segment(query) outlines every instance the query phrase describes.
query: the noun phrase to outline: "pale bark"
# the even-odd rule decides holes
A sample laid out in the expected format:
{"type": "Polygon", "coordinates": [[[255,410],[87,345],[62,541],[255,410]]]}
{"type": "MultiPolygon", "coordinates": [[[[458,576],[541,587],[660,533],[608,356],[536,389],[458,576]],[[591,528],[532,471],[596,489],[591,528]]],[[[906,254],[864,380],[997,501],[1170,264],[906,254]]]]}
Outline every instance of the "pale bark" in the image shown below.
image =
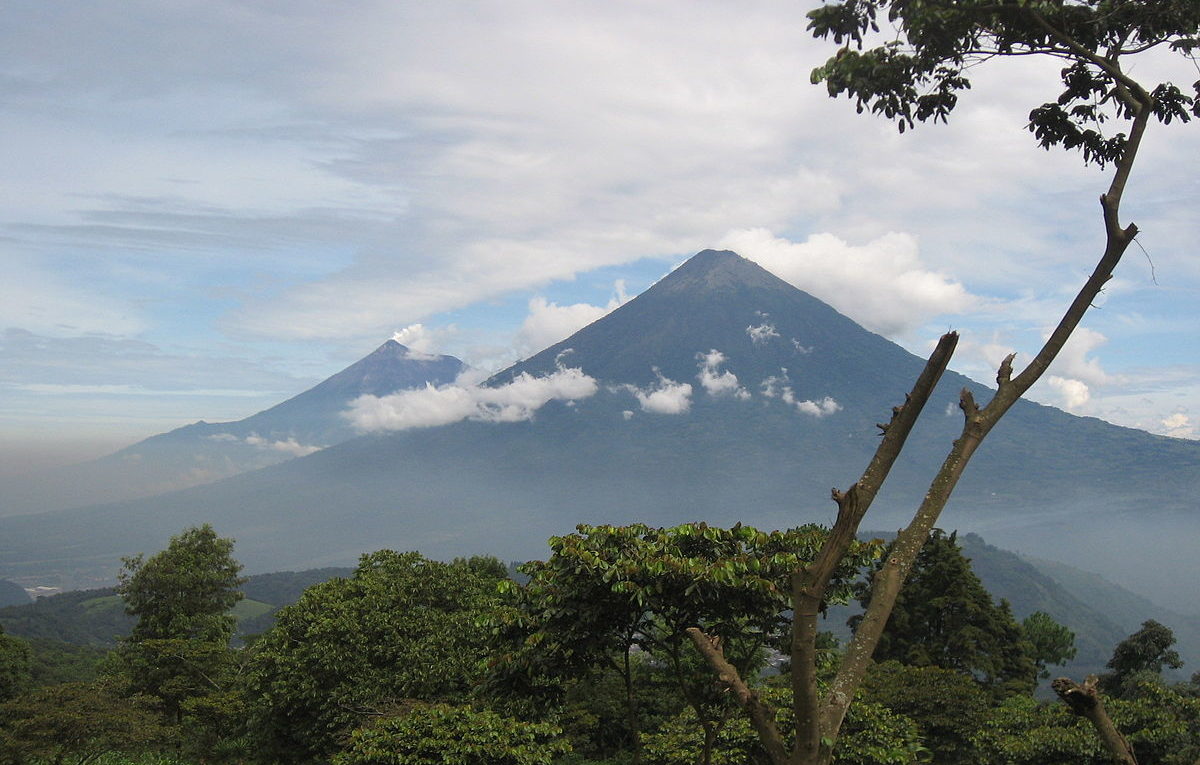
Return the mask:
{"type": "MultiPolygon", "coordinates": [[[[846,492],[833,491],[839,507],[837,520],[824,547],[813,563],[794,572],[792,584],[793,611],[792,679],[796,733],[790,757],[762,702],[724,660],[718,645],[697,629],[690,630],[695,645],[752,717],[769,717],[770,726],[754,724],[775,765],[828,765],[846,713],[871,663],[871,659],[905,579],[975,451],[995,425],[1050,366],[1108,280],[1138,231],[1136,225],[1120,226],[1119,205],[1154,104],[1152,96],[1118,69],[1115,55],[1100,60],[1061,34],[1060,43],[1113,76],[1134,116],[1127,142],[1107,192],[1100,197],[1107,245],[1094,270],[1038,353],[1019,375],[1013,376],[1013,354],[1004,359],[997,372],[997,391],[982,409],[967,388],[959,394],[965,422],[909,525],[900,532],[885,563],[873,578],[869,604],[824,700],[818,699],[816,681],[816,653],[817,615],[832,573],[850,546],[862,518],[891,467],[925,402],[915,397],[932,368],[941,363],[923,396],[927,398],[950,357],[956,336],[945,335],[905,405],[895,410],[890,425],[882,426],[884,439],[862,478],[846,492]]],[[[1098,714],[1088,716],[1107,748],[1122,762],[1133,763],[1132,752],[1108,719],[1093,688],[1091,692],[1098,714]]],[[[1054,31],[1040,16],[1039,22],[1054,31]]]]}
{"type": "Polygon", "coordinates": [[[1097,677],[1093,675],[1088,677],[1082,685],[1077,684],[1065,677],[1058,678],[1052,682],[1052,688],[1063,702],[1075,713],[1088,719],[1093,725],[1105,746],[1118,761],[1127,765],[1137,765],[1135,755],[1129,743],[1114,725],[1106,710],[1097,689],[1097,677]]]}

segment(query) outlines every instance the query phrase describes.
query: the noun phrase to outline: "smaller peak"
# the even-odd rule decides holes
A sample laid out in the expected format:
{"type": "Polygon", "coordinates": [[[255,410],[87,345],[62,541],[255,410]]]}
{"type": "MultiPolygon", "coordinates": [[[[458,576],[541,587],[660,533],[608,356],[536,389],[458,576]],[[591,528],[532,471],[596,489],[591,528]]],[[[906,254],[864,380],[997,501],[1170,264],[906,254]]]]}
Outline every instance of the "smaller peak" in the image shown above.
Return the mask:
{"type": "Polygon", "coordinates": [[[383,354],[392,355],[398,353],[406,353],[409,349],[394,339],[388,339],[374,351],[372,355],[379,354],[383,354]]]}

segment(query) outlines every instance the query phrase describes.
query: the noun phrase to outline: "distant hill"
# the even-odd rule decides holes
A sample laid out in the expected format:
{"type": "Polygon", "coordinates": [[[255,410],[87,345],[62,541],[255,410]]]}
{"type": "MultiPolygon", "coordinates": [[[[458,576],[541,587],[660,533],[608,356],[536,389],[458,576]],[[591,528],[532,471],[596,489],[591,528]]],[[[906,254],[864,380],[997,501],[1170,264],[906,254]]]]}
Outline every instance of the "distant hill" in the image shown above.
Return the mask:
{"type": "MultiPolygon", "coordinates": [[[[1046,561],[1029,561],[1012,552],[987,544],[979,535],[969,533],[958,537],[959,544],[992,597],[1009,601],[1018,620],[1040,609],[1076,632],[1077,659],[1054,671],[1079,677],[1102,671],[1116,644],[1139,628],[1150,617],[1172,628],[1179,642],[1177,647],[1186,662],[1184,677],[1200,667],[1200,620],[1177,615],[1090,572],[1046,561]]],[[[109,648],[132,628],[133,620],[125,615],[113,588],[69,592],[39,600],[32,604],[0,608],[0,623],[8,633],[28,639],[62,641],[75,645],[109,648]]],[[[351,568],[325,568],[293,572],[276,572],[251,576],[243,587],[246,598],[235,607],[239,635],[256,635],[270,628],[278,608],[298,600],[305,588],[335,577],[351,576],[351,568]]],[[[844,623],[854,608],[832,608],[822,627],[844,638],[849,632],[844,623]]],[[[891,535],[867,532],[864,537],[891,535]]]]}
{"type": "MultiPolygon", "coordinates": [[[[81,646],[111,648],[132,629],[135,619],[125,614],[122,602],[113,587],[68,592],[41,598],[31,603],[0,608],[0,624],[8,634],[32,640],[53,640],[81,646]]],[[[349,576],[354,570],[347,568],[326,568],[294,572],[277,572],[249,577],[242,588],[245,598],[236,605],[233,612],[238,619],[238,635],[250,635],[259,633],[271,627],[274,612],[283,606],[296,601],[307,587],[340,576],[349,576]]]]}
{"type": "Polygon", "coordinates": [[[5,580],[0,580],[0,607],[15,605],[21,605],[29,603],[31,599],[27,592],[18,584],[5,580]]]}
{"type": "MultiPolygon", "coordinates": [[[[1172,628],[1178,642],[1176,648],[1187,663],[1180,677],[1185,677],[1200,668],[1200,620],[1179,615],[1092,573],[1061,564],[1027,559],[1013,552],[990,545],[976,533],[958,534],[958,545],[985,587],[995,600],[1006,599],[1019,621],[1036,611],[1043,611],[1076,633],[1077,657],[1066,665],[1052,668],[1053,673],[1070,675],[1081,681],[1085,675],[1102,672],[1116,645],[1139,628],[1146,619],[1154,619],[1172,628]]],[[[854,605],[830,608],[823,626],[844,641],[851,635],[845,620],[862,609],[854,605]]],[[[895,533],[863,532],[862,538],[893,538],[895,533]]]]}
{"type": "MultiPolygon", "coordinates": [[[[828,489],[855,481],[878,442],[876,427],[909,390],[924,361],[732,252],[704,251],[611,314],[487,381],[493,407],[468,419],[438,425],[418,406],[422,426],[361,436],[304,457],[208,485],[134,501],[0,520],[0,575],[28,584],[42,577],[111,577],[120,555],[155,550],[186,526],[207,522],[238,541],[238,554],[250,572],[352,564],[361,552],[382,547],[417,549],[436,559],[489,551],[509,560],[538,557],[550,535],[568,532],[579,522],[671,524],[697,520],[781,528],[834,517],[828,489]],[[527,420],[513,401],[527,390],[542,396],[562,368],[595,380],[594,395],[547,401],[527,420]]],[[[1200,532],[1194,509],[1200,490],[1200,443],[1159,437],[1022,400],[977,453],[941,525],[981,533],[997,545],[1078,565],[1104,559],[1106,575],[1125,586],[1166,599],[1197,600],[1190,583],[1199,572],[1190,543],[1200,532]]],[[[955,403],[963,386],[985,399],[986,387],[948,371],[867,520],[884,529],[915,507],[962,423],[955,403]]]]}
{"type": "Polygon", "coordinates": [[[0,516],[34,513],[149,496],[206,483],[315,452],[359,435],[342,415],[352,400],[362,395],[385,395],[399,390],[453,382],[466,367],[458,358],[417,353],[390,339],[372,353],[310,389],[268,409],[236,422],[211,423],[202,421],[151,437],[106,457],[0,483],[0,516]]]}

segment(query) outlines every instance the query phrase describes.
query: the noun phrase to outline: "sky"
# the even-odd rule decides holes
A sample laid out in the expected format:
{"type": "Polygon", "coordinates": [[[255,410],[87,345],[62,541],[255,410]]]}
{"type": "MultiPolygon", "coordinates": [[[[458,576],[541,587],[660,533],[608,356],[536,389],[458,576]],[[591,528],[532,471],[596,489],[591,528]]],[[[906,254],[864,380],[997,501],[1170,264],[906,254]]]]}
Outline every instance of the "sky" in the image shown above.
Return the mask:
{"type": "MultiPolygon", "coordinates": [[[[1098,201],[1109,175],[1072,153],[1043,151],[1024,127],[1029,109],[1057,97],[1057,63],[1018,58],[981,65],[949,123],[904,132],[809,83],[809,72],[836,51],[806,34],[805,1],[478,0],[474,2],[138,0],[65,3],[11,0],[0,30],[0,475],[90,457],[194,420],[237,420],[304,390],[394,337],[423,352],[446,352],[493,371],[561,339],[643,290],[698,250],[733,249],[920,355],[948,328],[963,334],[953,368],[986,382],[1007,351],[1029,358],[1093,266],[1104,244],[1098,201]]],[[[1031,398],[1081,414],[1184,439],[1200,437],[1200,218],[1200,124],[1150,127],[1122,211],[1142,232],[1082,329],[1031,398]]],[[[1134,76],[1189,85],[1200,73],[1191,61],[1153,54],[1135,64],[1134,76]]]]}

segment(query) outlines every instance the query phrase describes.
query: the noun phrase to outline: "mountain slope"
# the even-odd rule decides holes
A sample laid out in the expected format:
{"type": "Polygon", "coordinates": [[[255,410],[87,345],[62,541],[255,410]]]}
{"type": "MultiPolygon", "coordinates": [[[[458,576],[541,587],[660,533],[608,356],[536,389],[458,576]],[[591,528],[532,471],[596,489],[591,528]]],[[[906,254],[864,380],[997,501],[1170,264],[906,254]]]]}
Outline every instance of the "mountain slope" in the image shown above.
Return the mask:
{"type": "Polygon", "coordinates": [[[361,395],[385,395],[398,390],[452,382],[466,367],[454,357],[417,354],[390,339],[372,353],[319,384],[283,402],[239,421],[222,423],[197,422],[144,440],[109,456],[22,479],[14,479],[0,485],[0,516],[39,512],[96,503],[132,499],[201,484],[278,463],[358,435],[342,414],[352,400],[361,395]]]}
{"type": "MultiPolygon", "coordinates": [[[[733,253],[705,251],[611,314],[488,381],[496,396],[517,395],[504,385],[576,367],[597,380],[595,394],[574,401],[550,400],[529,421],[470,421],[358,437],[306,457],[213,484],[155,498],[39,516],[0,519],[0,576],[101,575],[121,554],[155,549],[186,525],[205,521],[238,540],[238,554],[253,571],[351,563],[360,552],[381,547],[416,549],[436,558],[483,551],[511,559],[538,557],[549,535],[570,531],[577,522],[744,522],[769,528],[833,519],[828,489],[847,486],[861,472],[877,442],[876,427],[910,387],[923,361],[733,253]]],[[[1200,491],[1200,445],[1126,429],[1021,401],[982,447],[946,513],[945,527],[978,530],[1007,547],[1079,564],[1093,559],[1115,528],[1128,537],[1149,492],[1155,493],[1153,532],[1189,540],[1193,497],[1200,491]]],[[[984,387],[951,372],[944,379],[877,502],[869,522],[887,527],[918,502],[960,425],[956,392],[965,385],[984,398],[984,387]]],[[[1113,579],[1146,591],[1183,580],[1146,560],[1172,561],[1162,542],[1152,549],[1113,556],[1113,579]]]]}

